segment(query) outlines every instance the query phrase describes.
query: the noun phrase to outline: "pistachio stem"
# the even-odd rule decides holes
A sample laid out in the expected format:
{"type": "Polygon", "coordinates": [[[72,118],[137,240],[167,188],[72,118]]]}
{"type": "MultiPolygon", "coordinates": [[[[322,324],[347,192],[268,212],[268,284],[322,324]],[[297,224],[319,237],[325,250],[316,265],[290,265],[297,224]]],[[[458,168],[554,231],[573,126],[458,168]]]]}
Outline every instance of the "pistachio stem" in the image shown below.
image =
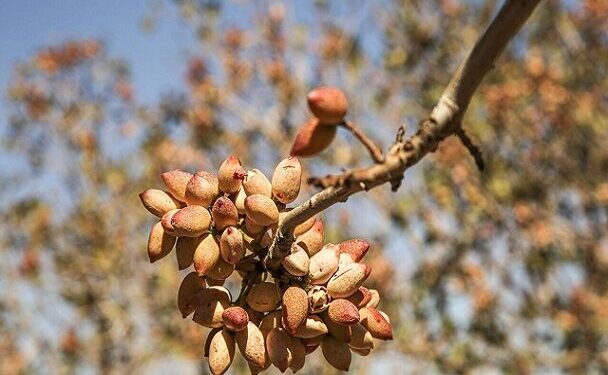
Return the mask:
{"type": "Polygon", "coordinates": [[[351,121],[346,121],[338,125],[348,130],[352,134],[365,146],[374,162],[378,164],[384,162],[384,156],[382,151],[380,147],[375,144],[360,128],[356,127],[351,121]]]}

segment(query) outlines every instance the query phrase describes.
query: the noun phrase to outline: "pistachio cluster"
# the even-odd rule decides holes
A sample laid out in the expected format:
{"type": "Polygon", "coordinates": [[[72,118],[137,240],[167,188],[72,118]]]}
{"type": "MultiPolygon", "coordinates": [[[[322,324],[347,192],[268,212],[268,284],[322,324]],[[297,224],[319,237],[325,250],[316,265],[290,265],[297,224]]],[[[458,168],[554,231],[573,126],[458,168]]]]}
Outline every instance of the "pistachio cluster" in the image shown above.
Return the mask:
{"type": "MultiPolygon", "coordinates": [[[[294,373],[304,366],[306,356],[320,346],[324,356],[333,367],[345,371],[349,369],[352,352],[363,356],[368,355],[378,340],[392,340],[392,330],[388,316],[377,309],[379,298],[378,291],[361,286],[372,271],[369,266],[360,262],[371,246],[365,240],[353,239],[337,244],[323,244],[324,227],[322,221],[313,217],[295,227],[291,252],[283,259],[279,270],[266,270],[263,262],[279,225],[291,209],[286,206],[296,200],[300,190],[302,169],[299,160],[294,156],[283,159],[277,166],[270,181],[259,169],[245,170],[237,157],[230,156],[221,164],[217,176],[203,170],[193,174],[180,170],[175,170],[161,174],[167,190],[149,189],[139,195],[145,208],[160,219],[151,229],[148,242],[149,260],[154,262],[170,253],[175,246],[180,271],[194,265],[194,270],[184,278],[178,292],[178,307],[184,318],[192,314],[195,322],[211,329],[205,344],[205,351],[212,374],[224,374],[232,364],[236,346],[248,363],[252,373],[258,373],[273,365],[283,372],[290,368],[294,373]],[[234,299],[223,283],[235,272],[243,280],[239,296],[234,299]]],[[[337,111],[313,95],[315,106],[316,121],[337,111]]],[[[331,123],[341,121],[346,109],[331,119],[331,123]]]]}

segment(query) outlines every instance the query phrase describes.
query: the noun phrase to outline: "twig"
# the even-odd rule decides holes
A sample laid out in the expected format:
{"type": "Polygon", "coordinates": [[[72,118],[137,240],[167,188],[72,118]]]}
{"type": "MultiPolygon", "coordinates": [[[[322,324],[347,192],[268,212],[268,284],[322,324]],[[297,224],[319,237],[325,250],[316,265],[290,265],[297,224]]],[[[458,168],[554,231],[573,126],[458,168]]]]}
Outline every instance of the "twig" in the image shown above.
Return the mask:
{"type": "MultiPolygon", "coordinates": [[[[406,170],[430,152],[434,151],[442,140],[451,135],[459,128],[470,101],[481,81],[494,66],[496,60],[503,51],[507,44],[530,16],[540,0],[507,0],[485,32],[478,40],[468,56],[454,74],[428,118],[422,122],[416,134],[406,140],[394,144],[383,162],[369,167],[348,172],[350,177],[341,184],[328,186],[305,202],[288,213],[279,227],[264,262],[266,268],[271,270],[279,267],[282,259],[288,254],[294,240],[293,229],[299,224],[337,203],[346,201],[349,196],[363,190],[368,190],[390,181],[394,190],[399,185],[406,170]]],[[[339,177],[332,177],[336,181],[340,181],[339,177]]]]}
{"type": "Polygon", "coordinates": [[[395,139],[395,143],[401,143],[403,142],[406,131],[406,126],[407,125],[403,124],[398,129],[395,139]]]}
{"type": "Polygon", "coordinates": [[[462,127],[458,127],[454,132],[468,151],[473,158],[479,170],[479,171],[483,172],[485,168],[485,164],[482,153],[480,149],[473,141],[467,133],[462,127]]]}
{"type": "Polygon", "coordinates": [[[385,160],[381,149],[360,129],[356,127],[353,123],[349,121],[345,121],[339,125],[351,132],[366,148],[371,156],[375,163],[381,163],[385,160]]]}

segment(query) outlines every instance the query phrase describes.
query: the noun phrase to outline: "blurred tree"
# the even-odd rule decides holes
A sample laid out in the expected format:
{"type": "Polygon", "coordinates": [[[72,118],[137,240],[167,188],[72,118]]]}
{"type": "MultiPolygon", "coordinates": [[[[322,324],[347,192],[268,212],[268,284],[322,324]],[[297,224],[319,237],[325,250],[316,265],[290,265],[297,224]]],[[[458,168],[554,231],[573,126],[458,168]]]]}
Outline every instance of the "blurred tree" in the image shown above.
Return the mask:
{"type": "MultiPolygon", "coordinates": [[[[347,92],[352,110],[350,118],[381,144],[388,145],[402,122],[413,129],[433,105],[454,70],[497,8],[493,2],[423,1],[254,3],[183,0],[173,2],[201,42],[184,66],[186,82],[183,92],[167,93],[156,105],[140,105],[125,63],[109,55],[101,40],[79,40],[45,48],[18,67],[8,88],[10,124],[2,136],[4,150],[23,159],[24,167],[1,183],[3,259],[0,263],[0,333],[1,373],[93,370],[118,373],[152,370],[171,360],[200,361],[203,331],[181,321],[174,301],[179,280],[174,258],[162,260],[161,268],[147,266],[144,234],[151,223],[135,196],[147,186],[159,185],[158,173],[175,168],[214,170],[229,152],[239,155],[247,165],[269,167],[287,153],[298,124],[306,120],[305,93],[317,84],[334,84],[347,92]]],[[[326,213],[330,241],[358,235],[380,245],[372,250],[373,283],[392,298],[383,302],[394,318],[395,342],[382,347],[388,354],[356,361],[361,370],[428,373],[541,372],[603,373],[608,366],[608,99],[608,4],[595,0],[576,2],[544,1],[483,84],[464,120],[467,129],[483,151],[487,170],[480,174],[458,139],[447,139],[427,161],[408,172],[400,192],[392,194],[384,186],[326,213]]],[[[314,176],[363,164],[367,156],[349,134],[340,134],[330,149],[307,167],[314,176]]],[[[311,373],[327,372],[320,362],[304,370],[311,373]]]]}

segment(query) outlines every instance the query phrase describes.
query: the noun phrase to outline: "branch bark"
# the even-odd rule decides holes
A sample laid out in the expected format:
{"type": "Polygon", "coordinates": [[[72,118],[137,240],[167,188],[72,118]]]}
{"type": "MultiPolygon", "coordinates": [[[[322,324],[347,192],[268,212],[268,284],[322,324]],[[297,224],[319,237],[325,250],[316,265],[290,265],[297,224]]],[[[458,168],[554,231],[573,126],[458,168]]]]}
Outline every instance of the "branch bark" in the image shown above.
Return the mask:
{"type": "Polygon", "coordinates": [[[368,190],[390,181],[394,191],[399,187],[405,171],[420,160],[427,154],[435,150],[440,142],[460,128],[462,119],[469,105],[471,99],[485,75],[494,67],[496,61],[510,41],[530,16],[540,0],[507,0],[481,37],[477,41],[470,53],[454,74],[428,118],[422,122],[416,134],[406,140],[399,140],[393,144],[383,162],[367,168],[350,171],[338,176],[329,176],[316,182],[324,189],[290,212],[277,229],[277,233],[265,259],[266,268],[270,270],[278,269],[281,261],[289,253],[294,240],[293,231],[298,224],[337,203],[346,201],[348,197],[363,190],[368,190]]]}

